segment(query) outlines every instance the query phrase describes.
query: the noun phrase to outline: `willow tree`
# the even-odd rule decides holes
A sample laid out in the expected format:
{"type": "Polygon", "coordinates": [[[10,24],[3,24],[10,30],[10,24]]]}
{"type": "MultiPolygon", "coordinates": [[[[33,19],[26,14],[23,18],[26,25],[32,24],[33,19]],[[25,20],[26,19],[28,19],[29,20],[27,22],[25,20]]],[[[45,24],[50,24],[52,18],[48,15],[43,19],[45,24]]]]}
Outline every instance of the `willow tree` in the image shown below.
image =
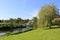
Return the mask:
{"type": "Polygon", "coordinates": [[[43,27],[47,27],[51,28],[52,22],[52,21],[55,17],[57,14],[57,9],[55,5],[46,5],[42,7],[38,15],[38,19],[39,17],[38,22],[38,26],[43,27]]]}

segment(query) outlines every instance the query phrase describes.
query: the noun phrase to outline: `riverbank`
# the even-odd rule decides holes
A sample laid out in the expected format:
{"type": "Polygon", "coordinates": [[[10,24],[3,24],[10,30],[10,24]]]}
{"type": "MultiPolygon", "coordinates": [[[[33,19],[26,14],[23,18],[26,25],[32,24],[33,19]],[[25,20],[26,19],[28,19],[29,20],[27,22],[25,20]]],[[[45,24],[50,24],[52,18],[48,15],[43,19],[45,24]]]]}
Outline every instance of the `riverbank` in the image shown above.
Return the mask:
{"type": "Polygon", "coordinates": [[[30,26],[21,28],[19,27],[13,28],[13,30],[9,31],[10,30],[7,31],[3,29],[4,30],[0,32],[0,36],[5,36],[6,34],[6,36],[10,35],[19,34],[25,32],[30,31],[34,28],[30,26]]]}
{"type": "Polygon", "coordinates": [[[1,37],[0,36],[0,40],[60,40],[60,28],[54,29],[47,29],[49,30],[42,29],[38,28],[40,29],[33,30],[25,33],[14,35],[7,36],[1,37]]]}

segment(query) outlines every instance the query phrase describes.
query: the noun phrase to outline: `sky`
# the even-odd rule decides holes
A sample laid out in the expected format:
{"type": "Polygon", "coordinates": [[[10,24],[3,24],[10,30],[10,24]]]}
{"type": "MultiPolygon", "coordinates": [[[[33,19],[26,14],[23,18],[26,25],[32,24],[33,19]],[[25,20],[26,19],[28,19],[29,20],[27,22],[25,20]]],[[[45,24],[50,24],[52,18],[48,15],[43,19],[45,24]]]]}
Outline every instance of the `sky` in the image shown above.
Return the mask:
{"type": "MultiPolygon", "coordinates": [[[[55,4],[58,9],[60,9],[60,0],[0,0],[0,19],[4,19],[15,18],[19,18],[17,17],[24,19],[31,19],[36,16],[38,15],[38,13],[43,5],[50,4],[55,4]]],[[[60,12],[60,11],[59,10],[59,12],[60,12]]]]}

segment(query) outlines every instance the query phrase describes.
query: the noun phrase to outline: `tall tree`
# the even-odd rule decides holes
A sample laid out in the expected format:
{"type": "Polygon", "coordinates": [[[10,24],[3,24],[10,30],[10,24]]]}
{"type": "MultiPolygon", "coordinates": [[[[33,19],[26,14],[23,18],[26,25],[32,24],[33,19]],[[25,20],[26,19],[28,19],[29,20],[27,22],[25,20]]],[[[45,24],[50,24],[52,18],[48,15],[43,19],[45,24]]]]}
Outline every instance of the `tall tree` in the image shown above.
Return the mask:
{"type": "Polygon", "coordinates": [[[37,28],[37,17],[33,17],[32,21],[33,29],[37,28]]]}
{"type": "Polygon", "coordinates": [[[53,19],[54,19],[57,14],[57,9],[55,5],[46,5],[42,7],[38,15],[38,19],[39,17],[38,22],[38,26],[44,27],[48,27],[51,28],[51,24],[53,19]]]}

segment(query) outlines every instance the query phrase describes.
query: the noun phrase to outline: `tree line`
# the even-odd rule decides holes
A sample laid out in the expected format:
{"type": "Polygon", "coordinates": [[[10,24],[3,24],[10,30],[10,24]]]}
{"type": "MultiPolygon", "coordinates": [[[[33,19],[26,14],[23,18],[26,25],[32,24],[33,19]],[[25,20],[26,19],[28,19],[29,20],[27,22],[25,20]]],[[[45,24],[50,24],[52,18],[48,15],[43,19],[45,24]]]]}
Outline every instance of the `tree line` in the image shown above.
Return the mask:
{"type": "Polygon", "coordinates": [[[0,20],[0,28],[4,27],[8,27],[12,28],[17,27],[26,27],[28,22],[29,21],[31,20],[27,19],[24,20],[20,18],[16,18],[16,19],[11,18],[8,20],[0,20]]]}

